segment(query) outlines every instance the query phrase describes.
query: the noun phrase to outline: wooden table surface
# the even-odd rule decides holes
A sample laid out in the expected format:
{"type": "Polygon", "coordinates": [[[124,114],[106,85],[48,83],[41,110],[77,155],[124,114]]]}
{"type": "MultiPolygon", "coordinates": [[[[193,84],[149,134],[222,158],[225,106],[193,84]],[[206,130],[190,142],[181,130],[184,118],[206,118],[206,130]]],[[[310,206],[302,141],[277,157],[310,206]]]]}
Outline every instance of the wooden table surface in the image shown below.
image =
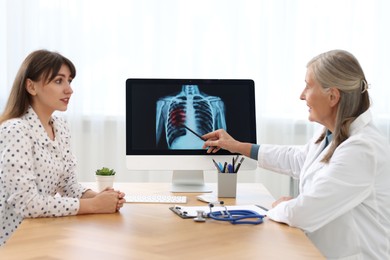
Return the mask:
{"type": "MultiPolygon", "coordinates": [[[[233,225],[229,223],[209,219],[204,223],[198,223],[190,219],[182,219],[169,210],[170,204],[148,204],[126,203],[119,213],[88,215],[54,218],[25,219],[22,224],[5,245],[0,248],[0,259],[135,259],[268,259],[325,259],[301,230],[277,223],[265,218],[263,223],[259,225],[233,225]]],[[[223,199],[226,205],[238,205],[259,204],[269,208],[273,199],[263,185],[258,183],[254,184],[238,183],[237,199],[223,199]]],[[[114,187],[128,193],[169,194],[169,183],[116,183],[114,187]]],[[[208,205],[195,199],[198,193],[173,194],[176,195],[185,195],[189,198],[185,206],[202,205],[208,205]]],[[[93,183],[87,183],[86,186],[93,186],[93,183]]]]}

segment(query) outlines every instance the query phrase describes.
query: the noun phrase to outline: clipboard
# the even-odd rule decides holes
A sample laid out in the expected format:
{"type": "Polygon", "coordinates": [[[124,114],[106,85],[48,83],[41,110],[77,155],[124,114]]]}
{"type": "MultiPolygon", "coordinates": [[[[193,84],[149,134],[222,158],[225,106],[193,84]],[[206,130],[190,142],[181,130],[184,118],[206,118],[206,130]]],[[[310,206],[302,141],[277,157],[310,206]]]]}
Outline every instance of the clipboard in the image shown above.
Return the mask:
{"type": "Polygon", "coordinates": [[[170,210],[180,217],[184,219],[193,218],[197,217],[192,215],[187,214],[189,213],[184,209],[183,208],[183,207],[175,205],[176,206],[170,207],[169,208],[170,210]]]}
{"type": "MultiPolygon", "coordinates": [[[[197,217],[197,212],[198,210],[202,210],[206,213],[210,213],[210,208],[207,206],[184,206],[176,205],[172,207],[169,207],[170,210],[180,217],[184,219],[194,218],[197,217]]],[[[261,215],[266,215],[268,209],[259,205],[235,205],[233,206],[226,206],[226,208],[222,206],[216,206],[212,208],[213,212],[224,210],[251,210],[256,212],[260,214],[261,215]]]]}

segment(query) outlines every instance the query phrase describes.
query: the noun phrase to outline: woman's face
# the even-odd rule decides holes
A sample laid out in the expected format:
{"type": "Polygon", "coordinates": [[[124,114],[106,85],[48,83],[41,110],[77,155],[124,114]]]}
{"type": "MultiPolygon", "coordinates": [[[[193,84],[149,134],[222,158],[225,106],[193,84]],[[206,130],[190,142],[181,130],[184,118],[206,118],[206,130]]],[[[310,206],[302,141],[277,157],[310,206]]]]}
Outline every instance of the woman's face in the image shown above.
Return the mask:
{"type": "Polygon", "coordinates": [[[336,117],[337,107],[332,100],[332,89],[325,89],[316,81],[313,73],[310,67],[307,70],[305,80],[306,86],[302,93],[300,97],[301,100],[305,100],[309,109],[309,120],[320,123],[332,131],[333,131],[335,123],[336,117]]]}
{"type": "Polygon", "coordinates": [[[58,73],[53,80],[48,83],[44,82],[43,79],[37,82],[32,82],[34,85],[33,92],[29,91],[32,96],[32,103],[33,107],[39,108],[40,111],[45,112],[45,114],[52,114],[55,110],[62,111],[66,111],[71,96],[73,92],[70,84],[72,80],[71,73],[67,65],[62,65],[58,73]]]}

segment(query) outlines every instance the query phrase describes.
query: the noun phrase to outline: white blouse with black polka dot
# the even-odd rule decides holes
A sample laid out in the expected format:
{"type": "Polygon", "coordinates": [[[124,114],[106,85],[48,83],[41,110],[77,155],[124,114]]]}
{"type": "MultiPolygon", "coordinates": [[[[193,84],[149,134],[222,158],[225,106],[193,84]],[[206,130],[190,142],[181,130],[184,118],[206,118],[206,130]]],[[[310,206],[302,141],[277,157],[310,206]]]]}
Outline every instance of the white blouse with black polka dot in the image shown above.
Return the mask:
{"type": "Polygon", "coordinates": [[[34,110],[30,107],[25,115],[20,118],[8,120],[0,126],[0,218],[1,222],[0,231],[0,245],[2,245],[16,229],[24,218],[49,217],[55,217],[78,214],[79,206],[79,199],[86,189],[79,184],[75,173],[76,161],[71,152],[69,130],[64,120],[56,116],[51,117],[55,135],[54,141],[49,138],[34,110]]]}

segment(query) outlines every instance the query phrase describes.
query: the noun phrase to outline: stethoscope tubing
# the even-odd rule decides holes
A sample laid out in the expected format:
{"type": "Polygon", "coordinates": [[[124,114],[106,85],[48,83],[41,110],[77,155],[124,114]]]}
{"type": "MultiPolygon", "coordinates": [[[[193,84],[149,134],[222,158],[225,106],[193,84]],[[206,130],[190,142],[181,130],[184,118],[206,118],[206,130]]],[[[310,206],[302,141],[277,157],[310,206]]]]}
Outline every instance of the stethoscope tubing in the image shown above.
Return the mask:
{"type": "Polygon", "coordinates": [[[263,223],[263,219],[265,216],[253,211],[249,210],[223,210],[221,211],[217,211],[208,213],[207,216],[212,219],[219,221],[225,221],[229,222],[233,224],[259,224],[263,223]],[[255,219],[257,220],[252,220],[250,221],[244,219],[255,219]]]}

